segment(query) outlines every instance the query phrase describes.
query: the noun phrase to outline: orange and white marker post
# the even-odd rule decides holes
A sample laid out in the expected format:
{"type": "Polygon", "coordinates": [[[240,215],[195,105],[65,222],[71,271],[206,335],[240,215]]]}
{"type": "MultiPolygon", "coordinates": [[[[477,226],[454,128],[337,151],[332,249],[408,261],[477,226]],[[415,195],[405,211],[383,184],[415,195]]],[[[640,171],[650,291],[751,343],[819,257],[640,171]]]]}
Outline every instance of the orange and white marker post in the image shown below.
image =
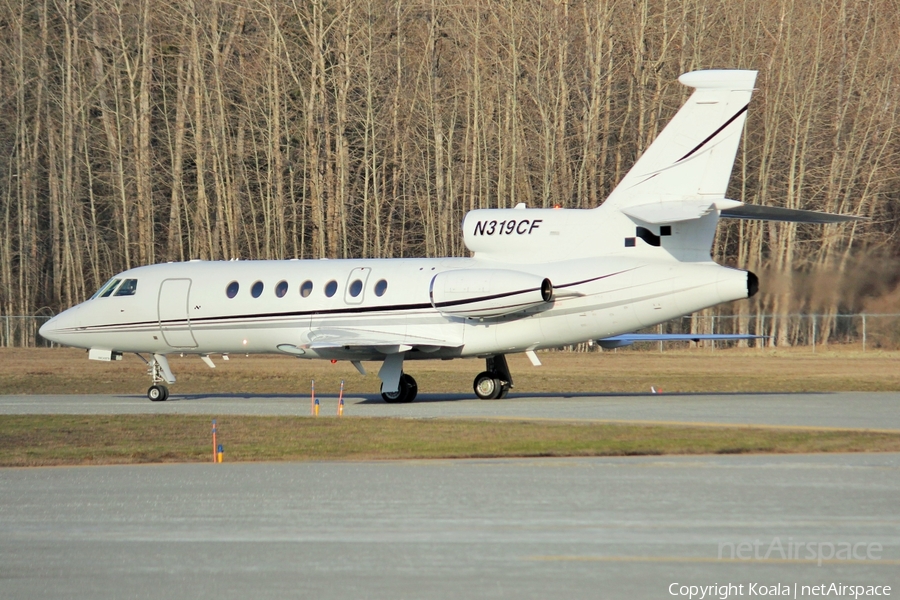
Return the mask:
{"type": "Polygon", "coordinates": [[[217,428],[216,419],[212,419],[212,435],[213,457],[213,463],[218,462],[217,459],[218,458],[217,453],[218,448],[217,443],[217,428]]]}
{"type": "Polygon", "coordinates": [[[341,380],[340,385],[339,399],[337,411],[337,416],[342,416],[344,408],[343,394],[344,388],[344,380],[341,380]]]}

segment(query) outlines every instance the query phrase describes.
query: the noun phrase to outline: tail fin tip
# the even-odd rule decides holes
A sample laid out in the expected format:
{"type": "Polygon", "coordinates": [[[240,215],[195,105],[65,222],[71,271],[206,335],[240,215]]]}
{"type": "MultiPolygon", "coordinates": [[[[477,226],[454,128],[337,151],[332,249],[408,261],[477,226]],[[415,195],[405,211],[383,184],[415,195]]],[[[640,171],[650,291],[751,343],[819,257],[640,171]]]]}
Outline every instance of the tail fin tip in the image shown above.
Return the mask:
{"type": "Polygon", "coordinates": [[[679,82],[688,87],[699,89],[727,89],[735,91],[752,91],[758,71],[752,70],[736,70],[712,69],[694,71],[683,74],[678,78],[679,82]]]}
{"type": "Polygon", "coordinates": [[[696,89],[690,97],[617,185],[604,204],[609,207],[623,208],[651,202],[667,202],[701,198],[716,200],[724,199],[734,162],[757,72],[752,70],[703,70],[686,73],[679,77],[680,83],[696,89]]]}

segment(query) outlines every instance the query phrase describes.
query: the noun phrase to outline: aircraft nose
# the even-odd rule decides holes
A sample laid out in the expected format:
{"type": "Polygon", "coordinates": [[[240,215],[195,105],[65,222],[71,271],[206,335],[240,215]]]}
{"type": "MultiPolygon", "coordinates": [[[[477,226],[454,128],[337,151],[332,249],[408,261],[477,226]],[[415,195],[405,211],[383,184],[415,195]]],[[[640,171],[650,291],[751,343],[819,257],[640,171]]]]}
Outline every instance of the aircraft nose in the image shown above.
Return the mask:
{"type": "Polygon", "coordinates": [[[38,332],[40,336],[49,341],[54,342],[59,342],[57,334],[58,328],[59,314],[45,323],[40,327],[38,332]]]}
{"type": "Polygon", "coordinates": [[[73,329],[79,325],[81,319],[77,317],[80,305],[70,308],[55,316],[41,326],[38,332],[43,338],[49,341],[66,345],[72,344],[70,339],[64,339],[67,335],[73,333],[73,329]]]}

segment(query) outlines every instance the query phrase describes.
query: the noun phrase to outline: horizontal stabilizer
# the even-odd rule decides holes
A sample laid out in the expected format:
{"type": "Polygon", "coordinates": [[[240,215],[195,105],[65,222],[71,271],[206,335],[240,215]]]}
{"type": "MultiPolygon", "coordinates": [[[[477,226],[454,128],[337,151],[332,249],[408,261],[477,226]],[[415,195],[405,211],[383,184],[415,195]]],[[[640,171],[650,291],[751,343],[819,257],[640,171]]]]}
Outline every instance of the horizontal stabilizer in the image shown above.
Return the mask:
{"type": "Polygon", "coordinates": [[[698,342],[702,340],[728,341],[739,340],[761,339],[767,337],[758,335],[746,334],[643,334],[633,333],[614,336],[597,340],[597,342],[601,347],[609,349],[627,346],[637,342],[668,341],[689,341],[698,342]]]}
{"type": "Polygon", "coordinates": [[[742,206],[740,202],[724,198],[714,201],[708,199],[688,199],[673,201],[664,200],[622,208],[622,212],[631,217],[651,224],[672,223],[698,219],[716,210],[723,210],[729,208],[742,206]]]}
{"type": "Polygon", "coordinates": [[[776,221],[821,224],[868,220],[868,218],[859,216],[829,213],[769,206],[744,204],[733,208],[729,208],[721,211],[720,217],[727,218],[776,221]]]}

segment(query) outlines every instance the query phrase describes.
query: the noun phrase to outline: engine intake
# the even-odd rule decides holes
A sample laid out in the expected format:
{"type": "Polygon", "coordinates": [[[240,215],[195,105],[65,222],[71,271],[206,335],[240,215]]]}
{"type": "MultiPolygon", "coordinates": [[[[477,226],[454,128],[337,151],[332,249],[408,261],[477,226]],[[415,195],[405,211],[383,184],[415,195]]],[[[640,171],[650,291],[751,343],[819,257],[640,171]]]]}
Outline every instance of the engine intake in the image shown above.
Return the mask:
{"type": "Polygon", "coordinates": [[[443,314],[473,318],[485,318],[502,316],[524,311],[550,301],[553,295],[553,286],[549,279],[535,275],[516,271],[497,269],[464,269],[443,272],[436,275],[431,281],[429,293],[432,306],[443,314]]]}

